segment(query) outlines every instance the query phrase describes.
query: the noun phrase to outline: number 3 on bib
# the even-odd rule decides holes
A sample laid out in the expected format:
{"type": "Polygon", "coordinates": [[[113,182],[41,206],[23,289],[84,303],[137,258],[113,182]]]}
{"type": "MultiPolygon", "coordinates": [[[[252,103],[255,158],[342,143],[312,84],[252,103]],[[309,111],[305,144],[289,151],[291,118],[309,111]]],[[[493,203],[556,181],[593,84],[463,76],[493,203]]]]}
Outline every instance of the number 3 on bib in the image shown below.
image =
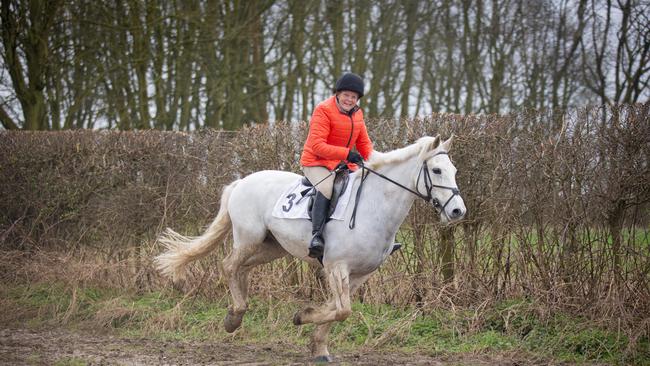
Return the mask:
{"type": "Polygon", "coordinates": [[[289,200],[287,201],[288,207],[287,205],[283,205],[282,208],[284,212],[289,212],[293,206],[294,204],[293,202],[296,197],[296,193],[292,193],[288,195],[285,197],[289,200]]]}

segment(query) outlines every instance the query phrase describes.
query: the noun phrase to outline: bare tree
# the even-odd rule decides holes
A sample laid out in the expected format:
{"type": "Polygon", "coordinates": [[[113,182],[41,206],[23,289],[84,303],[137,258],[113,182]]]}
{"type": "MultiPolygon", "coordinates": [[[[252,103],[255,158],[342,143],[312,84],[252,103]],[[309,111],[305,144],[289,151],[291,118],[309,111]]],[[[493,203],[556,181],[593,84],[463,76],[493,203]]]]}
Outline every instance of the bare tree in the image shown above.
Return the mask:
{"type": "Polygon", "coordinates": [[[650,7],[647,2],[621,0],[539,1],[487,0],[382,1],[355,0],[340,2],[258,0],[246,2],[233,0],[168,2],[160,0],[121,0],[117,2],[4,0],[1,9],[2,29],[0,87],[0,119],[5,129],[117,128],[122,129],[191,129],[207,127],[235,130],[248,123],[263,123],[269,119],[307,120],[316,102],[329,94],[336,77],[349,70],[363,75],[368,86],[362,105],[367,117],[402,117],[439,111],[470,114],[479,112],[500,113],[526,108],[566,108],[593,102],[608,104],[641,102],[650,97],[650,32],[647,26],[650,7]]]}
{"type": "Polygon", "coordinates": [[[598,96],[602,104],[623,103],[634,103],[649,95],[648,90],[650,82],[650,31],[649,22],[650,4],[646,2],[628,1],[604,1],[593,0],[590,4],[590,12],[593,20],[588,38],[581,42],[582,54],[582,67],[585,86],[598,96]]]}
{"type": "MultiPolygon", "coordinates": [[[[48,68],[53,66],[49,64],[49,56],[50,50],[49,35],[60,12],[62,3],[60,0],[46,1],[33,0],[19,1],[3,0],[0,9],[0,18],[2,22],[2,39],[4,64],[7,68],[18,100],[21,106],[24,120],[23,128],[31,130],[44,129],[48,127],[47,105],[44,90],[47,82],[48,68]]],[[[6,129],[16,129],[18,125],[5,110],[3,105],[0,105],[0,120],[6,129]]]]}
{"type": "Polygon", "coordinates": [[[403,4],[405,14],[406,36],[406,41],[404,53],[404,76],[403,78],[400,92],[401,96],[400,103],[401,107],[400,116],[405,117],[409,115],[409,100],[413,79],[414,60],[415,50],[415,40],[416,32],[419,27],[418,7],[419,3],[412,1],[408,1],[403,4]]]}

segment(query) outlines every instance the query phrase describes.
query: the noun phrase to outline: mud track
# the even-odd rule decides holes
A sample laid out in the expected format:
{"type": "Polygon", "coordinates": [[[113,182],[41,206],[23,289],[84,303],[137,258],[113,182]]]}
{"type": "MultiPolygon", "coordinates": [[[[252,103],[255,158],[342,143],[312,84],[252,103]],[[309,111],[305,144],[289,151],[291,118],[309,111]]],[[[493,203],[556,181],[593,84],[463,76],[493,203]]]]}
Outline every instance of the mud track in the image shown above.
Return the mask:
{"type": "MultiPolygon", "coordinates": [[[[169,341],[147,339],[130,338],[85,330],[74,330],[58,328],[48,329],[22,329],[11,328],[0,330],[0,365],[51,365],[55,364],[74,365],[82,364],[95,365],[302,365],[312,363],[305,347],[279,343],[271,343],[264,345],[241,344],[233,342],[169,341]]],[[[434,357],[426,355],[415,355],[378,352],[361,348],[357,351],[334,354],[335,360],[334,365],[478,365],[523,365],[548,364],[547,361],[520,360],[484,355],[471,355],[448,357],[434,357]]]]}

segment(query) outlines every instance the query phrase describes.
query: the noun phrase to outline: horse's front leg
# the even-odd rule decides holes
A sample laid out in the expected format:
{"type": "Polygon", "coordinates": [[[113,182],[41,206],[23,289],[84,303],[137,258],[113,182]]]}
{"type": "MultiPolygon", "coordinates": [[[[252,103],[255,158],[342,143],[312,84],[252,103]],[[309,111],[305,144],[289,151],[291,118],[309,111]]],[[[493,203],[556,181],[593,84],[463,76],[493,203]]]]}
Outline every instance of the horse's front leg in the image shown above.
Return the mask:
{"type": "MultiPolygon", "coordinates": [[[[314,361],[319,362],[332,362],[328,349],[328,338],[330,330],[333,324],[333,320],[328,322],[320,323],[316,326],[311,338],[311,352],[313,357],[315,357],[314,361]]],[[[334,290],[330,301],[321,308],[317,310],[312,308],[308,308],[296,314],[294,321],[297,325],[302,324],[302,319],[309,320],[315,320],[320,316],[320,320],[326,318],[336,317],[337,307],[346,301],[337,301],[335,293],[339,292],[334,290]]],[[[349,289],[348,300],[358,289],[367,279],[369,275],[357,277],[349,279],[349,289]]],[[[339,288],[345,289],[344,284],[339,288]]],[[[333,287],[330,285],[331,288],[338,288],[340,286],[333,287]]]]}
{"type": "Polygon", "coordinates": [[[293,320],[295,325],[300,325],[309,323],[322,324],[334,321],[344,321],[352,312],[351,306],[350,291],[349,274],[346,268],[342,265],[336,265],[328,271],[328,282],[331,294],[329,302],[317,308],[309,307],[302,310],[296,313],[293,320]]]}
{"type": "Polygon", "coordinates": [[[311,353],[314,358],[314,362],[331,362],[332,360],[328,350],[328,341],[330,330],[334,322],[328,322],[316,326],[311,338],[311,353]]]}
{"type": "Polygon", "coordinates": [[[339,266],[330,271],[329,270],[328,281],[331,293],[330,300],[325,304],[317,308],[309,307],[298,312],[294,317],[294,324],[299,325],[309,323],[316,323],[317,325],[311,337],[311,353],[315,362],[331,362],[332,360],[328,350],[328,338],[331,327],[334,321],[344,321],[351,313],[350,290],[348,273],[344,268],[339,266]]]}

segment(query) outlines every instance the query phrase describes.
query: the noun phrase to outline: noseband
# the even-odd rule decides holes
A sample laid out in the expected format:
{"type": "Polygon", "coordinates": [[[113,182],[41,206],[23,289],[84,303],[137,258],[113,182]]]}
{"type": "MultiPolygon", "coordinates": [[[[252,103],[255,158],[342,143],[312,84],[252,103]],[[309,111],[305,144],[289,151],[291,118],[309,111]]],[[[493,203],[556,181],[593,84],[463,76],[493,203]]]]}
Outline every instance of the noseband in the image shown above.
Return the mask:
{"type": "MultiPolygon", "coordinates": [[[[460,195],[459,189],[456,187],[452,187],[437,185],[433,184],[426,159],[425,159],[419,171],[417,180],[416,181],[416,190],[413,190],[372,169],[367,167],[362,162],[360,165],[362,169],[362,177],[360,185],[357,191],[354,208],[350,222],[349,228],[354,229],[356,218],[356,212],[360,194],[365,180],[368,176],[368,172],[372,173],[408,191],[430,203],[438,213],[444,213],[448,220],[449,217],[444,210],[449,203],[456,195],[460,195]],[[433,188],[438,188],[451,190],[452,194],[444,204],[441,204],[439,200],[432,195],[433,188]],[[419,190],[419,183],[422,176],[426,190],[426,194],[421,193],[419,190]]],[[[442,151],[433,155],[432,157],[439,155],[448,155],[447,152],[442,151]]]]}

